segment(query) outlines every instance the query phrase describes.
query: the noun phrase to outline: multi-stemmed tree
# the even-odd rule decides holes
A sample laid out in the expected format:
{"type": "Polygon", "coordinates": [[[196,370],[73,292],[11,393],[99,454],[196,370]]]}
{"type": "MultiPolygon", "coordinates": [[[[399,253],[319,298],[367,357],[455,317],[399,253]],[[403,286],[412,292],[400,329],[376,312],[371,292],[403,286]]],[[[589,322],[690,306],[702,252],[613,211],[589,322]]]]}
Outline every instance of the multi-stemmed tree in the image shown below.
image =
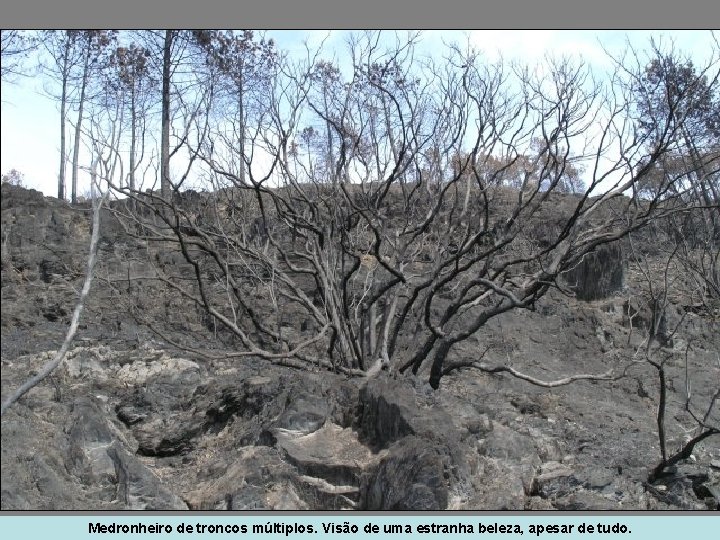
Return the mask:
{"type": "MultiPolygon", "coordinates": [[[[548,63],[543,74],[484,64],[476,53],[450,49],[445,63],[418,61],[413,41],[382,51],[371,34],[350,42],[353,73],[346,80],[326,62],[314,60],[304,66],[260,51],[264,48],[213,33],[200,41],[215,89],[228,80],[237,100],[248,96],[247,62],[237,58],[254,50],[253,60],[272,58],[272,68],[262,77],[263,99],[255,99],[256,114],[227,114],[218,122],[219,92],[205,93],[206,113],[184,143],[213,188],[201,213],[171,199],[121,190],[143,207],[162,208],[162,225],[127,216],[144,232],[139,236],[177,245],[195,281],[187,282],[158,267],[155,279],[177,295],[194,304],[238,340],[237,356],[260,356],[277,361],[316,364],[355,373],[383,366],[399,372],[425,373],[436,389],[444,375],[462,366],[494,370],[507,368],[453,357],[453,348],[479,330],[492,318],[513,309],[529,309],[586,255],[675,210],[670,204],[693,188],[679,184],[683,171],[660,179],[659,190],[649,194],[641,189],[684,140],[686,123],[675,112],[692,100],[686,92],[675,96],[671,107],[657,113],[665,130],[636,130],[637,97],[633,84],[645,75],[642,61],[603,84],[591,79],[588,67],[564,61],[548,63]],[[568,185],[585,168],[585,187],[568,185]],[[578,191],[559,200],[558,192],[578,191]],[[544,219],[553,225],[537,227],[544,219]]],[[[709,182],[708,170],[693,166],[693,172],[709,182]]]]}
{"type": "MultiPolygon", "coordinates": [[[[652,274],[647,254],[633,250],[644,277],[651,315],[638,353],[659,374],[657,422],[662,461],[650,472],[651,481],[692,452],[697,443],[717,434],[716,412],[720,391],[704,396],[710,404],[701,410],[692,398],[686,351],[686,411],[697,432],[675,453],[668,449],[666,430],[668,342],[681,325],[667,329],[671,266],[698,303],[690,308],[709,311],[717,307],[719,285],[718,110],[720,76],[715,55],[703,69],[657,48],[648,60],[627,56],[609,81],[595,81],[586,65],[551,60],[540,72],[487,64],[474,52],[450,47],[443,62],[417,58],[414,37],[385,51],[372,33],[349,41],[347,71],[310,53],[304,63],[281,56],[272,41],[257,40],[253,33],[168,31],[155,35],[157,48],[116,47],[106,64],[103,99],[93,101],[105,120],[92,122],[93,176],[99,174],[105,185],[134,203],[117,205],[113,210],[130,235],[147,244],[152,273],[139,276],[124,268],[122,279],[149,281],[165,290],[166,316],[191,304],[231,348],[221,353],[228,358],[257,357],[302,368],[320,367],[354,375],[371,375],[382,369],[424,376],[436,390],[446,375],[462,367],[509,374],[547,388],[585,378],[610,379],[615,374],[575,374],[546,382],[512,366],[455,356],[455,348],[496,317],[514,309],[531,309],[553,286],[568,291],[561,277],[608,244],[657,231],[656,242],[669,247],[661,274],[652,274]],[[142,192],[136,178],[136,122],[143,124],[155,80],[161,80],[161,192],[142,192]],[[115,166],[123,167],[122,136],[125,106],[131,111],[129,182],[116,181],[115,166]],[[171,179],[168,159],[182,149],[189,157],[184,176],[171,179]],[[207,181],[205,194],[179,191],[190,174],[207,181]],[[168,265],[152,254],[153,245],[172,250],[181,263],[168,265]],[[176,123],[179,133],[171,150],[169,136],[176,123]]],[[[63,120],[76,67],[92,65],[88,40],[84,56],[73,56],[78,36],[64,32],[53,50],[62,87],[61,116],[63,120]]],[[[137,312],[138,319],[176,347],[191,348],[165,321],[154,321],[137,312]]],[[[82,296],[67,341],[45,374],[60,362],[76,327],[82,296]]],[[[38,380],[37,376],[14,395],[13,400],[38,380]]],[[[91,254],[99,237],[95,226],[91,254]]]]}

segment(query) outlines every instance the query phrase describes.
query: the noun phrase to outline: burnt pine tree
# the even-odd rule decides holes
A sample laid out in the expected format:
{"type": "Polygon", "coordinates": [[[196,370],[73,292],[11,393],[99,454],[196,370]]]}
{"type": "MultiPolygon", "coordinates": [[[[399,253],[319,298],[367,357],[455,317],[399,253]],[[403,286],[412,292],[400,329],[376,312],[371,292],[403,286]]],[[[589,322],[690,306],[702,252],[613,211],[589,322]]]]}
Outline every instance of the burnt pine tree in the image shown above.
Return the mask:
{"type": "Polygon", "coordinates": [[[50,62],[43,67],[45,72],[55,79],[60,85],[60,95],[52,94],[59,100],[60,126],[60,153],[57,197],[64,200],[66,193],[66,175],[67,153],[66,147],[67,117],[69,102],[73,88],[72,80],[75,68],[81,63],[82,59],[78,45],[78,34],[74,31],[66,31],[54,30],[45,32],[41,38],[41,42],[51,58],[50,62]]]}
{"type": "Polygon", "coordinates": [[[71,194],[73,202],[76,202],[80,143],[84,113],[89,85],[92,79],[93,73],[101,63],[101,57],[115,38],[116,31],[74,30],[55,30],[44,32],[40,40],[50,59],[43,67],[44,71],[60,84],[60,92],[50,91],[51,95],[59,100],[60,116],[60,160],[58,176],[58,198],[64,199],[66,195],[66,167],[69,160],[67,145],[68,114],[72,105],[77,107],[77,116],[75,120],[72,162],[72,177],[71,194]]]}
{"type": "Polygon", "coordinates": [[[1,57],[0,68],[0,74],[3,82],[14,82],[20,76],[26,75],[25,62],[29,54],[37,48],[38,44],[37,37],[32,33],[20,30],[2,30],[0,33],[0,53],[1,57]]]}
{"type": "Polygon", "coordinates": [[[108,64],[109,68],[106,83],[110,87],[119,92],[121,98],[128,109],[130,127],[129,160],[127,178],[128,187],[134,191],[136,184],[136,175],[145,155],[145,136],[148,120],[158,79],[154,76],[150,63],[150,50],[133,42],[128,46],[118,46],[109,57],[108,64]]]}
{"type": "Polygon", "coordinates": [[[77,100],[77,116],[75,124],[74,143],[72,162],[71,191],[71,200],[73,204],[77,203],[77,190],[80,154],[80,144],[83,131],[84,112],[88,95],[88,90],[93,77],[97,75],[106,61],[106,57],[117,38],[117,32],[104,30],[84,30],[79,32],[76,39],[77,45],[81,50],[80,72],[78,78],[79,92],[77,100]]]}
{"type": "Polygon", "coordinates": [[[651,142],[669,134],[671,151],[666,158],[656,163],[641,188],[645,193],[661,191],[664,185],[674,196],[679,210],[684,210],[674,221],[680,242],[678,246],[683,255],[679,258],[688,273],[694,275],[705,287],[706,297],[720,302],[720,95],[717,50],[713,59],[704,66],[696,66],[691,59],[682,57],[675,51],[664,51],[655,46],[656,57],[649,62],[634,84],[637,103],[639,131],[651,142]]]}

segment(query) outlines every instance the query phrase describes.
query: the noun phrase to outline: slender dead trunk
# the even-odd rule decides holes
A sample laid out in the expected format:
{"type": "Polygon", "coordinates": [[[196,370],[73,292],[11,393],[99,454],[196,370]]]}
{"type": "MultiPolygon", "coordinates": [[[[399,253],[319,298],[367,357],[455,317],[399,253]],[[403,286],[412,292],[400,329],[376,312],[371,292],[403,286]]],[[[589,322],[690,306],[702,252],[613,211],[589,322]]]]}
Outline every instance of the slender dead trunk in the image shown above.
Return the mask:
{"type": "Polygon", "coordinates": [[[240,134],[239,141],[240,147],[239,174],[242,185],[245,185],[246,175],[245,150],[245,138],[246,124],[243,95],[244,91],[244,85],[241,78],[238,85],[238,112],[240,119],[240,134]]]}
{"type": "Polygon", "coordinates": [[[129,161],[129,189],[134,192],[135,189],[136,152],[136,125],[137,119],[136,102],[135,85],[134,80],[131,89],[131,137],[129,161]]]}
{"type": "MultiPolygon", "coordinates": [[[[39,372],[32,376],[8,397],[2,404],[0,408],[0,416],[4,415],[9,407],[53,372],[62,362],[74,339],[84,307],[85,302],[93,280],[95,264],[97,259],[97,246],[99,235],[101,210],[106,199],[107,195],[103,195],[98,202],[93,202],[94,206],[92,228],[85,280],[77,302],[64,340],[60,348],[55,354],[52,360],[44,365],[39,372]]],[[[96,162],[93,162],[93,178],[95,175],[96,162]]]]}
{"type": "Polygon", "coordinates": [[[327,171],[331,176],[332,185],[335,186],[337,182],[335,171],[335,161],[333,149],[332,130],[332,126],[329,120],[329,112],[327,96],[328,91],[327,84],[323,82],[323,94],[324,110],[326,118],[327,156],[327,171]]]}
{"type": "Polygon", "coordinates": [[[394,162],[397,163],[398,161],[398,155],[396,146],[396,142],[391,124],[387,101],[385,95],[381,93],[380,95],[383,108],[386,130],[391,149],[392,154],[394,162]]]}
{"type": "Polygon", "coordinates": [[[60,144],[60,164],[58,178],[58,199],[65,199],[66,159],[66,136],[67,96],[68,68],[69,58],[69,47],[66,47],[64,54],[63,62],[62,88],[60,110],[60,125],[61,129],[60,144]]]}
{"type": "Polygon", "coordinates": [[[79,156],[81,132],[83,119],[84,105],[85,96],[87,84],[90,54],[89,48],[85,53],[85,57],[83,69],[83,76],[81,86],[78,111],[78,117],[75,129],[72,167],[71,190],[71,203],[77,204],[77,186],[79,166],[79,156]]]}
{"type": "Polygon", "coordinates": [[[174,34],[174,30],[166,30],[165,35],[163,52],[162,93],[161,141],[161,194],[163,198],[169,198],[171,187],[169,171],[169,164],[170,160],[169,151],[170,127],[170,101],[171,57],[172,45],[174,34]]]}
{"type": "Polygon", "coordinates": [[[368,325],[369,335],[369,354],[370,360],[374,360],[376,355],[377,345],[377,312],[376,303],[370,304],[368,316],[369,321],[368,325]]]}

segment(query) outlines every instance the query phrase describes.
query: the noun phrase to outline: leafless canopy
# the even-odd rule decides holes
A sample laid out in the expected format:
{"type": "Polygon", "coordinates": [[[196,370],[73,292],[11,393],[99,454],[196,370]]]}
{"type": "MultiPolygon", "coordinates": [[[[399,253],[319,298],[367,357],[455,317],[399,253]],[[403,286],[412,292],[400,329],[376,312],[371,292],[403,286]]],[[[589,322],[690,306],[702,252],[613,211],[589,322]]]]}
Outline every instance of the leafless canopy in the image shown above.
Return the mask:
{"type": "MultiPolygon", "coordinates": [[[[117,210],[128,232],[152,245],[172,246],[182,255],[183,267],[157,266],[150,279],[195,305],[235,339],[233,356],[257,356],[273,361],[359,373],[382,369],[428,373],[430,384],[437,389],[454,346],[478,331],[488,320],[512,309],[529,309],[582,257],[661,216],[685,212],[673,202],[684,201],[700,186],[717,185],[718,151],[688,149],[687,124],[678,112],[688,110],[689,92],[668,93],[655,130],[639,130],[640,109],[636,90],[649,60],[636,54],[618,60],[618,69],[608,78],[594,77],[588,66],[568,60],[549,60],[536,69],[499,62],[492,65],[474,50],[453,46],[433,58],[419,56],[414,34],[388,48],[376,33],[351,37],[340,61],[309,50],[304,61],[289,59],[250,35],[237,42],[213,35],[198,40],[195,90],[180,97],[173,129],[187,160],[166,194],[113,184],[117,192],[134,203],[117,210]],[[181,191],[189,177],[202,192],[181,191]],[[652,178],[653,190],[641,190],[652,178]]],[[[717,65],[714,59],[694,76],[717,87],[717,65]]],[[[704,208],[717,210],[717,193],[709,192],[704,208]]]]}

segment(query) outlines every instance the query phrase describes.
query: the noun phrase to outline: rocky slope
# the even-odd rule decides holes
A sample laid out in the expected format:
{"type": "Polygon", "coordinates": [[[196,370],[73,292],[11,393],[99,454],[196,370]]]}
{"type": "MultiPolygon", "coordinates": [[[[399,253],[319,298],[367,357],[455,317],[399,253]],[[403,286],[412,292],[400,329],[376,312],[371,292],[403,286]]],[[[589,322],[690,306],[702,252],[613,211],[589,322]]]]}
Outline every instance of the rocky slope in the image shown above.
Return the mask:
{"type": "MultiPolygon", "coordinates": [[[[487,349],[484,360],[492,364],[508,364],[542,379],[627,368],[627,377],[614,381],[583,381],[549,390],[503,375],[461,369],[443,380],[440,391],[432,391],[423,378],[382,374],[369,379],[344,377],[322,370],[296,370],[252,358],[207,360],[174,350],[131,317],[128,305],[164,317],[186,336],[210,335],[212,331],[194,311],[184,311],[147,288],[139,291],[110,279],[122,259],[139,247],[105,214],[98,273],[74,347],[56,373],[12,407],[2,419],[2,509],[657,509],[709,509],[720,504],[720,439],[711,437],[652,486],[644,481],[659,457],[655,420],[659,382],[647,363],[631,363],[646,314],[635,300],[633,274],[629,271],[622,289],[604,299],[584,301],[552,292],[532,312],[516,311],[497,318],[453,352],[454,360],[476,358],[487,349]],[[634,328],[626,314],[632,311],[634,328]]],[[[2,399],[47,361],[61,343],[83,276],[89,229],[89,207],[73,207],[35,192],[2,185],[2,399]]],[[[720,346],[720,322],[710,314],[684,313],[681,335],[667,345],[670,398],[667,423],[671,451],[691,435],[692,419],[684,412],[686,360],[695,401],[709,395],[720,385],[720,367],[715,358],[720,346]]],[[[718,424],[720,413],[716,407],[710,419],[718,424]]]]}

